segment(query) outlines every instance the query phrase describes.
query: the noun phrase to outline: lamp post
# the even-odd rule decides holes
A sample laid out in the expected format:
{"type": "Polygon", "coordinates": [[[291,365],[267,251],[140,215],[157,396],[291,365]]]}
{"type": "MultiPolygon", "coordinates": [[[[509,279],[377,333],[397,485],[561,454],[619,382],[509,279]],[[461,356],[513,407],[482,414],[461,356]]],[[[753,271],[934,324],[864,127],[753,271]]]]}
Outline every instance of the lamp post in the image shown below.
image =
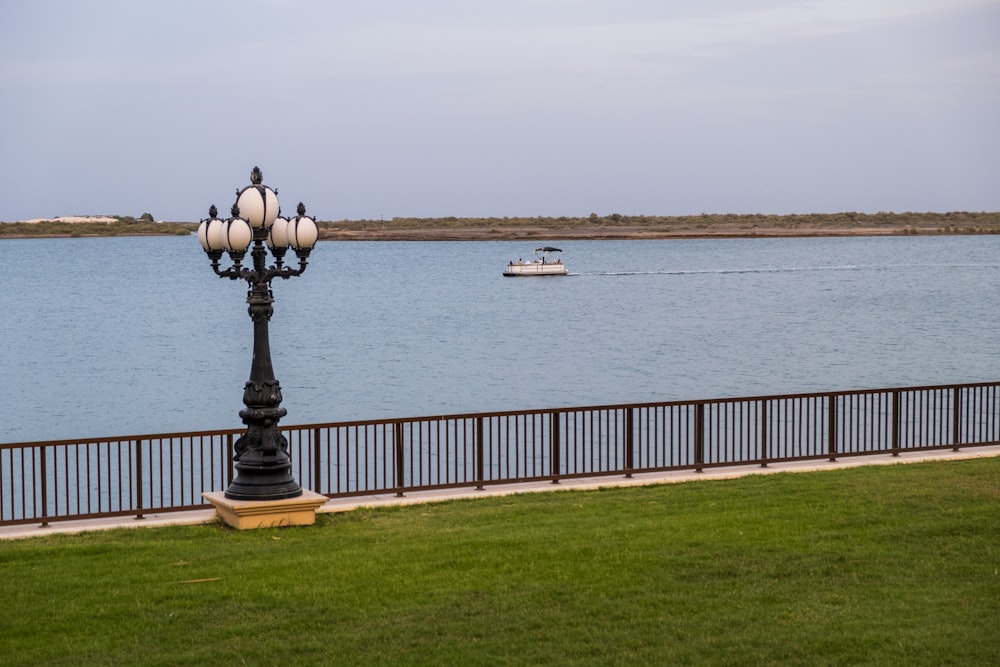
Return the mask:
{"type": "Polygon", "coordinates": [[[235,443],[234,461],[237,473],[224,496],[232,500],[277,500],[302,496],[302,489],[292,475],[287,439],[279,432],[278,421],[288,412],[280,406],[282,398],[279,382],[274,377],[269,346],[268,323],[273,311],[273,295],[269,285],[274,278],[287,279],[305,272],[308,257],[318,238],[318,230],[314,219],[305,215],[305,206],[299,202],[296,217],[289,219],[281,217],[276,191],[262,184],[262,172],[255,166],[251,174],[251,185],[239,190],[229,219],[220,220],[215,205],[210,206],[209,217],[201,221],[198,230],[199,241],[210,259],[213,271],[220,277],[248,281],[248,312],[253,322],[254,340],[250,377],[245,385],[243,401],[246,407],[239,414],[248,430],[235,443]],[[284,266],[284,255],[290,246],[298,259],[298,268],[284,266]],[[220,270],[220,260],[227,251],[232,265],[220,270]],[[251,266],[242,265],[250,245],[251,266]],[[274,260],[268,267],[268,249],[274,260]]]}

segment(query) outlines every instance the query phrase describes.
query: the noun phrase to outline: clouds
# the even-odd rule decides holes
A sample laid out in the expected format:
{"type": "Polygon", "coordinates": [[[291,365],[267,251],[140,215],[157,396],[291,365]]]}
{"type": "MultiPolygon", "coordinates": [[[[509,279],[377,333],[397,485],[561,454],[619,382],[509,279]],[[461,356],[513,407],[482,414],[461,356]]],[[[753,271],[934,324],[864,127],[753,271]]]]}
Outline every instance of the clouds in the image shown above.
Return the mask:
{"type": "Polygon", "coordinates": [[[298,194],[320,218],[469,215],[583,215],[597,213],[799,212],[853,210],[998,210],[999,139],[993,125],[1000,109],[1000,47],[991,28],[1000,25],[1000,2],[981,0],[871,0],[672,3],[598,0],[547,0],[388,2],[58,2],[45,0],[0,8],[0,86],[9,93],[0,110],[1,179],[10,195],[0,200],[0,220],[83,213],[153,214],[168,219],[196,219],[211,201],[222,202],[258,163],[269,183],[298,194]]]}

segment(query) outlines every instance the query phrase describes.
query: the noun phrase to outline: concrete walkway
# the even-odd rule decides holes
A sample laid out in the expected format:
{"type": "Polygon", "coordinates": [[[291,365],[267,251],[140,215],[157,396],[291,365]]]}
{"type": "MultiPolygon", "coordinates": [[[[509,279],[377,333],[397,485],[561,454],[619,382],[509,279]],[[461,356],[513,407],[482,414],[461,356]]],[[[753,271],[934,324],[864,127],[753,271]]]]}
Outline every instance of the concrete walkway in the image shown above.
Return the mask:
{"type": "MultiPolygon", "coordinates": [[[[400,498],[391,493],[330,500],[317,511],[322,512],[348,511],[361,507],[418,504],[456,499],[504,496],[516,494],[576,489],[581,490],[601,488],[729,479],[743,476],[795,472],[814,472],[870,465],[889,465],[931,461],[949,461],[1000,456],[1000,446],[966,448],[957,452],[949,450],[903,453],[896,457],[886,454],[850,457],[831,462],[824,460],[777,463],[764,467],[748,465],[705,469],[702,474],[690,470],[639,474],[627,479],[621,475],[564,480],[558,483],[540,482],[494,485],[479,491],[469,487],[408,493],[400,498]]],[[[204,524],[215,521],[215,513],[213,509],[151,514],[142,519],[127,517],[52,522],[47,528],[36,524],[0,527],[0,540],[26,538],[57,533],[76,533],[117,528],[137,528],[176,525],[204,524]]]]}

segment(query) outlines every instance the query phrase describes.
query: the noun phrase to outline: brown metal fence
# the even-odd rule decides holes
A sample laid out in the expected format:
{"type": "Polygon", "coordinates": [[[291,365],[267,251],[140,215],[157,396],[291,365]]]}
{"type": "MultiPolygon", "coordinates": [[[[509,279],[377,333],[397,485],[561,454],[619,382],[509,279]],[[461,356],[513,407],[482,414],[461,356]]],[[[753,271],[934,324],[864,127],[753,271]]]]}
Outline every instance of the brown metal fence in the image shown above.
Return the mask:
{"type": "MultiPolygon", "coordinates": [[[[967,384],[690,401],[467,414],[292,426],[281,429],[288,439],[294,474],[302,486],[332,498],[455,487],[476,487],[517,482],[662,471],[810,459],[828,459],[877,453],[994,445],[1000,440],[1000,383],[967,384]]],[[[233,443],[243,429],[4,444],[0,446],[0,525],[159,513],[210,507],[200,497],[203,492],[225,490],[233,477],[233,443]]]]}

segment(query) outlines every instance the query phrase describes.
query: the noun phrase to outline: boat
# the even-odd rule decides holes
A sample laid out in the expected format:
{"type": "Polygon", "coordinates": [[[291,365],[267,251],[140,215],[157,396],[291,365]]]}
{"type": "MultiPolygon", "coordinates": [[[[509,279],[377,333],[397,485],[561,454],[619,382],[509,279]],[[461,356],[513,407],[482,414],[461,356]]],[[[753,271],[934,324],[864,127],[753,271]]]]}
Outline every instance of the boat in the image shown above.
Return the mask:
{"type": "Polygon", "coordinates": [[[558,256],[553,259],[552,254],[563,252],[558,248],[546,246],[534,250],[535,259],[530,259],[526,262],[521,259],[510,261],[503,272],[503,276],[509,277],[536,276],[546,276],[567,275],[567,269],[558,256]]]}

